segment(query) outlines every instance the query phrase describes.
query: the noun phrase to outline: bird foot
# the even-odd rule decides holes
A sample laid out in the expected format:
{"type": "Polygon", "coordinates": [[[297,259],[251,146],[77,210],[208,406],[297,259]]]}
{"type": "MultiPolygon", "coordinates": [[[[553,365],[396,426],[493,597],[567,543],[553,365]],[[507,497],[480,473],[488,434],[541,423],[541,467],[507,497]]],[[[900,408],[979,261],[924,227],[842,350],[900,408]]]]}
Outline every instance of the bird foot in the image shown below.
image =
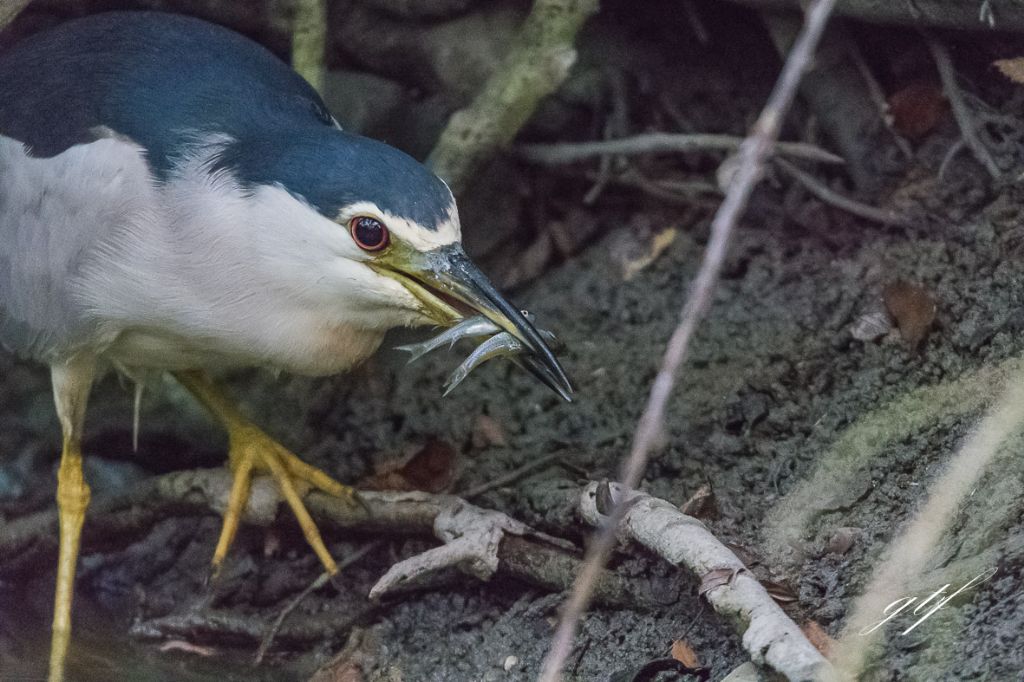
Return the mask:
{"type": "Polygon", "coordinates": [[[228,429],[230,438],[229,463],[233,473],[233,481],[220,537],[213,558],[212,572],[215,579],[219,573],[235,535],[249,497],[253,475],[268,473],[274,480],[282,496],[292,510],[307,541],[317,555],[328,574],[333,577],[338,571],[337,565],[326,548],[319,531],[301,499],[311,490],[318,490],[355,504],[361,503],[355,490],[338,482],[321,470],[304,462],[257,427],[247,423],[230,424],[228,429]]]}

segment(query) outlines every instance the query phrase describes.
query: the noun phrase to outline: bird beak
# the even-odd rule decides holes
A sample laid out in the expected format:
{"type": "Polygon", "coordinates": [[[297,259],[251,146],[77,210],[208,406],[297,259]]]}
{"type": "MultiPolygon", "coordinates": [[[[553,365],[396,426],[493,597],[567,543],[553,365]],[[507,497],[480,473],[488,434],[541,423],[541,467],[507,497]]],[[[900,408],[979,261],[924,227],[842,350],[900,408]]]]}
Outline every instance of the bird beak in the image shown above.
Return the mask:
{"type": "Polygon", "coordinates": [[[439,325],[450,326],[465,317],[465,307],[483,315],[519,340],[527,351],[514,359],[536,377],[566,400],[570,402],[574,387],[553,353],[534,326],[523,313],[502,296],[488,279],[466,255],[460,244],[455,243],[426,252],[405,249],[388,263],[380,262],[370,264],[376,271],[399,281],[423,304],[427,316],[439,325]]]}

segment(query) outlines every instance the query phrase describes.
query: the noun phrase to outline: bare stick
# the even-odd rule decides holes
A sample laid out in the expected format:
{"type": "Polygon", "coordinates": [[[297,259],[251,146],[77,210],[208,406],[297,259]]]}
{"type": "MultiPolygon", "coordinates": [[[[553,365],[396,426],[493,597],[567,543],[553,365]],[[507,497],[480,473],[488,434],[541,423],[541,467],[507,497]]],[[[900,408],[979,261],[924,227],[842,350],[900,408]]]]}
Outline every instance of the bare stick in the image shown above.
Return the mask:
{"type": "Polygon", "coordinates": [[[875,78],[861,51],[856,43],[851,40],[849,54],[853,63],[864,81],[869,96],[876,108],[883,123],[903,155],[908,161],[913,159],[913,151],[909,142],[894,129],[893,120],[886,97],[881,87],[875,78]]]}
{"type": "Polygon", "coordinates": [[[598,0],[534,0],[533,7],[503,61],[490,77],[472,103],[452,116],[431,153],[427,164],[447,182],[457,196],[462,192],[483,163],[498,149],[510,143],[530,117],[541,100],[556,90],[566,77],[577,56],[573,47],[577,32],[588,17],[597,10],[598,0]]]}
{"type": "Polygon", "coordinates": [[[842,195],[834,191],[811,175],[803,171],[793,164],[781,158],[775,158],[774,163],[794,178],[814,196],[825,203],[864,219],[883,224],[908,226],[912,223],[906,218],[890,211],[871,206],[842,195]]]}
{"type": "Polygon", "coordinates": [[[948,51],[941,43],[929,36],[926,40],[934,60],[942,82],[944,91],[950,103],[951,108],[965,143],[979,162],[984,166],[993,179],[998,179],[1002,172],[978,135],[973,118],[964,100],[963,94],[956,81],[956,73],[948,51]]]}
{"type": "MultiPolygon", "coordinates": [[[[686,515],[669,502],[613,484],[609,488],[614,501],[629,506],[618,528],[620,538],[642,544],[672,564],[687,567],[707,586],[716,574],[732,574],[731,579],[703,590],[704,596],[716,611],[738,627],[744,645],[755,663],[768,666],[791,680],[817,679],[830,668],[828,662],[809,641],[736,555],[718,540],[699,520],[686,515]]],[[[597,527],[606,520],[597,505],[599,483],[590,483],[581,497],[580,512],[585,521],[597,527]]]]}
{"type": "Polygon", "coordinates": [[[294,13],[292,31],[291,59],[293,68],[319,92],[323,92],[325,50],[327,42],[327,7],[326,0],[298,0],[294,5],[294,13]]]}
{"type": "Polygon", "coordinates": [[[0,0],[0,29],[4,28],[10,22],[29,4],[31,0],[0,0]]]}
{"type": "Polygon", "coordinates": [[[472,499],[492,490],[510,484],[536,470],[558,460],[564,456],[564,452],[553,452],[541,456],[510,472],[485,483],[461,492],[460,496],[466,499],[472,499]]]}
{"type": "MultiPolygon", "coordinates": [[[[737,136],[718,134],[649,133],[619,139],[576,143],[530,144],[515,147],[518,157],[530,162],[547,165],[557,165],[573,163],[609,155],[632,156],[655,153],[681,153],[699,151],[718,151],[731,152],[739,149],[745,140],[737,136]]],[[[798,142],[779,142],[774,145],[774,153],[834,165],[841,165],[845,163],[844,159],[815,145],[798,142]]]]}
{"type": "MultiPolygon", "coordinates": [[[[805,25],[797,39],[770,97],[750,134],[740,147],[740,165],[711,226],[711,238],[688,298],[681,312],[680,322],[669,341],[663,360],[635,434],[631,450],[622,468],[621,481],[626,488],[633,489],[639,482],[651,451],[660,439],[666,405],[674,387],[676,373],[685,357],[696,327],[708,309],[727,251],[733,229],[743,212],[755,185],[762,175],[764,164],[778,135],[784,117],[796,93],[801,77],[809,66],[817,44],[826,25],[835,0],[815,0],[808,8],[805,25]]],[[[592,543],[554,635],[551,648],[544,661],[540,678],[541,682],[558,682],[565,662],[570,654],[578,623],[589,603],[594,581],[603,567],[614,544],[615,530],[625,513],[625,501],[615,504],[609,519],[592,543]]]]}
{"type": "MultiPolygon", "coordinates": [[[[327,572],[323,572],[290,602],[282,609],[264,636],[254,657],[253,666],[259,666],[272,645],[277,634],[287,618],[309,595],[325,586],[330,580],[331,576],[327,572]]],[[[381,542],[371,542],[356,551],[344,559],[338,566],[339,571],[347,569],[379,546],[381,542]]]]}

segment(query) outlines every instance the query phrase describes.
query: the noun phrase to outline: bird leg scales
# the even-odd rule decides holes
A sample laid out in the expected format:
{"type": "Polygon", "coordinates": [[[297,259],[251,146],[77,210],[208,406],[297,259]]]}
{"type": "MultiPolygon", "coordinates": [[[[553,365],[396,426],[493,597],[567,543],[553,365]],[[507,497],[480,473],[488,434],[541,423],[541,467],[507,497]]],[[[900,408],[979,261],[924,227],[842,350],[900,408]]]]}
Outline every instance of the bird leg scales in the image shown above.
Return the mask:
{"type": "Polygon", "coordinates": [[[274,478],[282,494],[295,516],[306,539],[320,560],[328,574],[335,575],[338,571],[337,565],[326,548],[319,531],[302,500],[303,495],[311,489],[317,489],[331,495],[355,501],[357,499],[354,489],[339,483],[322,471],[304,462],[245,418],[209,377],[201,372],[181,372],[174,375],[225,427],[229,436],[229,464],[233,473],[233,482],[224,516],[224,521],[212,561],[214,577],[218,575],[235,536],[250,493],[253,474],[268,473],[274,478]]]}
{"type": "Polygon", "coordinates": [[[52,367],[52,379],[55,402],[63,433],[62,455],[58,475],[57,497],[59,516],[59,554],[48,682],[59,682],[63,681],[71,633],[71,614],[77,558],[79,552],[81,532],[90,498],[90,490],[84,478],[82,465],[81,438],[86,403],[93,379],[95,366],[94,358],[79,358],[52,367]]]}

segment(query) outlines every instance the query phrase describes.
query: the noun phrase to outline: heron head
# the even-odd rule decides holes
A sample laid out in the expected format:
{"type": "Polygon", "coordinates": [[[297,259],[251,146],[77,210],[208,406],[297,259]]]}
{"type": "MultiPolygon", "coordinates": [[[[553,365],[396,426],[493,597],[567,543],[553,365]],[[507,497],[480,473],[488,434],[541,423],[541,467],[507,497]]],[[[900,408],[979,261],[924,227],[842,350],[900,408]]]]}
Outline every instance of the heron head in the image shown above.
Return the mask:
{"type": "Polygon", "coordinates": [[[518,339],[527,351],[524,363],[534,375],[563,394],[572,392],[571,383],[547,344],[524,313],[509,302],[470,259],[462,248],[459,217],[454,197],[445,183],[416,160],[386,144],[334,129],[317,131],[315,137],[286,136],[262,149],[225,147],[216,158],[215,167],[229,169],[234,177],[287,196],[297,217],[285,249],[301,252],[295,262],[309,263],[307,288],[324,298],[324,311],[340,307],[348,320],[357,311],[366,324],[382,327],[431,325],[450,326],[470,315],[481,314],[518,339]]]}

